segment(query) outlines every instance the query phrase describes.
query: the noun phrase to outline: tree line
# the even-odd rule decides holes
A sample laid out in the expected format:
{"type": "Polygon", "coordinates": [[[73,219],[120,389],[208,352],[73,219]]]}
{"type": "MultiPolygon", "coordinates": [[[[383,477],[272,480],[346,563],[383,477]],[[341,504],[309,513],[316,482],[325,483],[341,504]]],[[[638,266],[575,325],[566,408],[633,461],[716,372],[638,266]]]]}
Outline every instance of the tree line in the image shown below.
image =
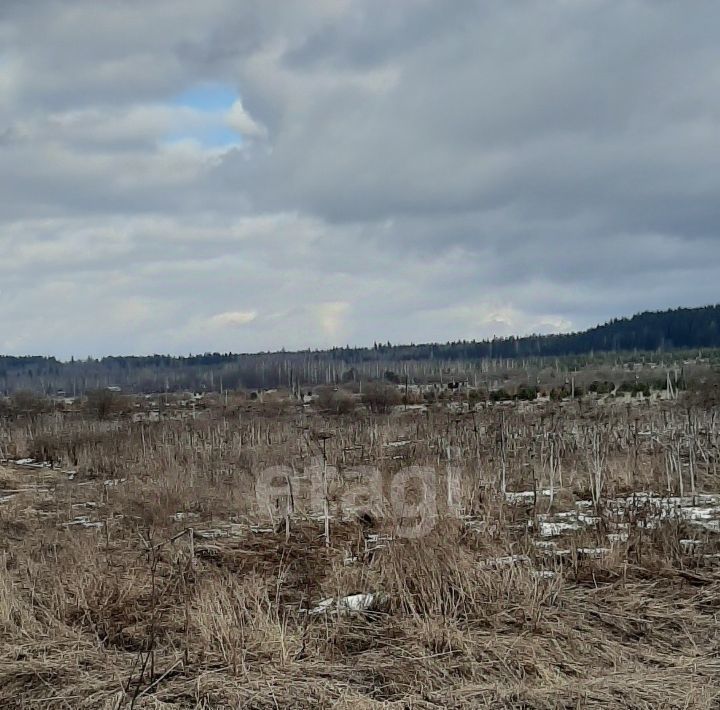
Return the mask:
{"type": "Polygon", "coordinates": [[[81,395],[88,391],[115,385],[136,392],[192,390],[255,389],[283,386],[294,388],[308,384],[337,383],[350,372],[362,379],[381,379],[386,368],[400,372],[402,377],[427,377],[455,367],[457,363],[540,361],[545,358],[594,357],[602,353],[658,352],[681,349],[720,348],[720,305],[697,308],[683,308],[638,314],[632,317],[616,319],[582,332],[435,343],[400,345],[376,342],[370,347],[338,347],[327,350],[242,354],[217,352],[179,357],[166,355],[120,356],[62,362],[52,357],[31,356],[27,357],[0,356],[0,393],[6,394],[23,389],[55,394],[60,391],[69,396],[81,395]]]}

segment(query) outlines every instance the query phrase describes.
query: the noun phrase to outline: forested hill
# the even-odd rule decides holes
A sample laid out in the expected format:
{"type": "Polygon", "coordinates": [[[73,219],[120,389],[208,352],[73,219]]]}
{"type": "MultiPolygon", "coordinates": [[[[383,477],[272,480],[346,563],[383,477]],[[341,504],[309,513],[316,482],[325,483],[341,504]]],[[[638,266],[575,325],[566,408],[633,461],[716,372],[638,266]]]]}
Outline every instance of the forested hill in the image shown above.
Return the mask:
{"type": "MultiPolygon", "coordinates": [[[[681,308],[659,312],[647,312],[628,318],[612,320],[608,323],[569,337],[566,352],[572,354],[596,351],[663,350],[677,348],[683,349],[701,347],[720,347],[720,305],[699,308],[681,308]]],[[[547,336],[547,344],[549,347],[556,336],[547,336]]]]}
{"type": "Polygon", "coordinates": [[[436,356],[448,358],[559,356],[587,354],[596,352],[652,351],[704,347],[720,347],[720,305],[696,308],[683,308],[654,312],[646,312],[627,318],[614,319],[606,323],[581,332],[562,334],[540,335],[454,343],[443,345],[427,345],[415,346],[416,358],[422,358],[427,350],[436,356]]]}
{"type": "Polygon", "coordinates": [[[502,338],[480,341],[460,341],[442,344],[397,345],[377,343],[367,348],[342,347],[324,351],[283,352],[250,354],[214,353],[185,357],[158,355],[142,357],[120,356],[63,363],[54,358],[34,357],[0,357],[0,393],[26,388],[50,392],[60,389],[79,393],[94,387],[114,384],[138,391],[205,387],[212,390],[219,384],[228,387],[271,387],[294,382],[316,383],[337,381],[347,370],[354,368],[368,376],[382,372],[384,365],[393,370],[392,363],[412,361],[438,365],[443,362],[481,359],[579,356],[607,352],[622,352],[706,348],[720,348],[720,305],[697,308],[682,308],[659,312],[645,312],[629,318],[617,319],[579,333],[502,338]]]}

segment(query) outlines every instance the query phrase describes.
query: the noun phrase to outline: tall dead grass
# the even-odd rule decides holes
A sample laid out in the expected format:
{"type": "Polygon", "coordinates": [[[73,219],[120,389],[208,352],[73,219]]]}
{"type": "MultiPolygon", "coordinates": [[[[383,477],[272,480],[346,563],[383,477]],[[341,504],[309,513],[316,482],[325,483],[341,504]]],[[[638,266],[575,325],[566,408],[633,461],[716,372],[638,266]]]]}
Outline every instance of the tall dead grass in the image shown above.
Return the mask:
{"type": "Polygon", "coordinates": [[[667,492],[666,453],[680,440],[681,471],[687,473],[688,447],[694,447],[697,490],[714,490],[718,440],[712,413],[699,411],[690,433],[683,412],[666,404],[636,411],[506,410],[459,417],[440,409],[427,413],[345,418],[256,412],[231,420],[210,412],[205,420],[144,424],[43,420],[4,430],[5,448],[23,456],[52,451],[53,469],[0,468],[0,488],[10,495],[0,507],[0,704],[9,708],[294,708],[327,707],[382,708],[556,707],[713,708],[720,702],[718,533],[638,510],[626,520],[627,540],[608,546],[606,535],[613,518],[599,506],[599,526],[565,533],[557,542],[570,553],[556,559],[535,544],[540,516],[569,510],[591,494],[586,452],[598,417],[608,435],[605,498],[644,489],[667,492]],[[286,465],[300,472],[318,459],[320,440],[332,474],[333,496],[358,483],[353,467],[377,466],[387,493],[390,478],[405,465],[434,466],[440,471],[439,521],[429,534],[415,540],[398,537],[398,519],[334,515],[327,546],[322,521],[299,501],[290,519],[257,507],[253,482],[263,466],[286,465]],[[366,610],[317,612],[321,600],[373,594],[366,610]],[[460,513],[446,506],[448,466],[459,472],[460,513]],[[535,491],[524,503],[508,504],[500,489],[503,466],[508,491],[535,491]],[[582,551],[604,545],[609,549],[597,558],[582,551]],[[554,496],[543,495],[553,476],[554,496]]]}

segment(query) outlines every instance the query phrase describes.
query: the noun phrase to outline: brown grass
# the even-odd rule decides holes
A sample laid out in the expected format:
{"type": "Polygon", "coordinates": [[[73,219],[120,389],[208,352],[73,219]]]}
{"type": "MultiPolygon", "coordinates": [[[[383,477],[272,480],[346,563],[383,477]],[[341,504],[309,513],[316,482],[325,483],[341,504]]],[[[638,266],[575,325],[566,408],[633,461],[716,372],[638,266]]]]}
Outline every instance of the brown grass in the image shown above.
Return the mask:
{"type": "Polygon", "coordinates": [[[203,420],[140,425],[67,419],[6,426],[4,448],[25,456],[39,436],[58,462],[57,470],[0,466],[0,491],[15,492],[0,508],[0,707],[15,708],[444,708],[716,708],[720,702],[720,578],[717,533],[651,513],[628,515],[628,538],[599,559],[577,550],[605,544],[611,517],[600,510],[601,524],[559,536],[557,543],[571,554],[554,560],[535,544],[538,515],[567,511],[589,495],[586,438],[599,421],[608,431],[606,498],[639,490],[666,491],[665,450],[678,437],[697,447],[697,490],[714,490],[717,434],[710,412],[696,412],[699,423],[691,441],[681,407],[670,403],[631,412],[506,410],[502,418],[493,409],[462,418],[444,412],[323,418],[311,413],[271,414],[249,410],[231,421],[209,412],[203,420]],[[386,484],[403,465],[455,466],[460,472],[463,508],[481,528],[451,517],[440,500],[440,520],[430,534],[416,540],[398,538],[396,518],[331,520],[329,547],[302,491],[297,491],[295,512],[286,523],[283,503],[274,512],[257,508],[253,481],[263,466],[283,464],[300,471],[321,453],[323,440],[332,470],[331,495],[340,499],[354,465],[377,465],[386,484]],[[564,480],[551,509],[548,497],[517,505],[506,504],[498,488],[503,455],[509,490],[542,489],[549,481],[548,442],[555,436],[564,480]],[[324,598],[376,593],[373,607],[358,613],[307,613],[324,598]],[[657,441],[632,436],[635,425],[654,432],[657,441]],[[67,525],[81,515],[99,527],[67,525]],[[696,549],[678,542],[689,537],[704,543],[696,549]],[[514,565],[498,559],[510,555],[525,555],[514,565]],[[380,535],[379,548],[367,542],[370,534],[380,535]],[[404,446],[386,446],[401,439],[413,442],[404,446]],[[63,470],[78,468],[71,481],[63,470]]]}

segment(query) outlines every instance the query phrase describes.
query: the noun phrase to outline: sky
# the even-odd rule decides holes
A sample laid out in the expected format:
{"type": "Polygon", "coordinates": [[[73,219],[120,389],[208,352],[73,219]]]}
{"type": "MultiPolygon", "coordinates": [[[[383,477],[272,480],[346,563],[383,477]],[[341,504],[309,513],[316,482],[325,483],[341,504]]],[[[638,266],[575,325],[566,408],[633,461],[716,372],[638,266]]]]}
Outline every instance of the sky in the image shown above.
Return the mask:
{"type": "Polygon", "coordinates": [[[641,310],[716,303],[720,278],[720,4],[713,0],[403,0],[1,0],[0,5],[0,354],[51,354],[62,358],[119,354],[235,352],[453,340],[580,329],[641,310]]]}

